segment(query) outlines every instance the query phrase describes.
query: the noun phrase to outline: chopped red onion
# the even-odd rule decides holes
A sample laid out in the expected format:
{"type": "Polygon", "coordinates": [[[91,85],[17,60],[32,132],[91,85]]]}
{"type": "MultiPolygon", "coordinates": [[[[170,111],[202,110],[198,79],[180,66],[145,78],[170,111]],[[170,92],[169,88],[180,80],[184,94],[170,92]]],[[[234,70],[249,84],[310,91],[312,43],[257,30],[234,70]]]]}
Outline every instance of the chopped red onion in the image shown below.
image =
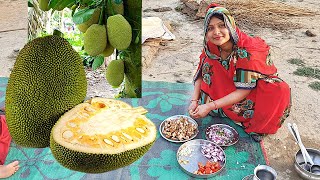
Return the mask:
{"type": "Polygon", "coordinates": [[[232,142],[234,137],[233,138],[233,133],[228,129],[218,126],[213,125],[208,128],[207,128],[206,132],[206,136],[207,136],[209,140],[215,143],[220,145],[224,145],[228,144],[232,142]]]}
{"type": "Polygon", "coordinates": [[[207,143],[209,144],[203,144],[201,147],[201,153],[209,160],[213,162],[219,162],[217,161],[224,162],[225,160],[225,156],[223,150],[217,146],[212,143],[207,143]]]}

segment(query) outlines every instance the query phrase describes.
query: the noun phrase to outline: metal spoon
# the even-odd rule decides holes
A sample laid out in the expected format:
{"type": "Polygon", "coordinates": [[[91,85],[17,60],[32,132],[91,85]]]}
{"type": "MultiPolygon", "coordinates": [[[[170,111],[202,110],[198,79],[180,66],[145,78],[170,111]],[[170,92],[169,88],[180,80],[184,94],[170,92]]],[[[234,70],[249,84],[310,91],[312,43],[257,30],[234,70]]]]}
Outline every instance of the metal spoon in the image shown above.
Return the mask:
{"type": "Polygon", "coordinates": [[[304,166],[302,166],[304,169],[310,172],[311,168],[312,167],[308,164],[306,155],[305,153],[302,146],[303,146],[303,143],[301,147],[301,145],[299,141],[298,136],[296,132],[291,124],[291,123],[286,124],[288,125],[288,128],[291,133],[293,136],[295,140],[299,146],[301,150],[302,155],[305,163],[304,166]]]}
{"type": "Polygon", "coordinates": [[[303,168],[308,171],[314,174],[319,175],[320,175],[320,165],[314,164],[314,163],[310,156],[308,152],[302,143],[300,135],[298,129],[297,125],[294,123],[293,122],[293,127],[289,122],[288,125],[289,130],[293,135],[299,146],[300,146],[301,152],[303,156],[305,163],[304,167],[303,168]],[[309,161],[310,164],[308,164],[309,161]],[[308,158],[308,162],[307,161],[308,158]]]}

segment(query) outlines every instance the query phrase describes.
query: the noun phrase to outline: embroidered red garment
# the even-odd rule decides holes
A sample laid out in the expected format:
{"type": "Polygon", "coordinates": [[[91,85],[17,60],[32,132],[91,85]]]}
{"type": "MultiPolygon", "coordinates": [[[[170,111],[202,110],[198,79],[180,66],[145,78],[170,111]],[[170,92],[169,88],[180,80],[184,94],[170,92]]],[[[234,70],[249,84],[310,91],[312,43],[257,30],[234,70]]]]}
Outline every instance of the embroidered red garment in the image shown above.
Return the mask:
{"type": "Polygon", "coordinates": [[[254,80],[254,87],[247,87],[252,90],[249,95],[242,101],[232,105],[221,108],[225,115],[236,122],[242,122],[245,127],[245,131],[248,133],[252,132],[266,134],[271,134],[276,133],[284,120],[288,115],[290,108],[290,88],[285,82],[276,76],[277,69],[268,57],[270,47],[261,38],[249,36],[236,28],[236,32],[238,37],[233,56],[229,60],[227,69],[220,61],[220,52],[217,46],[209,41],[205,43],[211,56],[209,58],[205,48],[200,56],[200,62],[195,79],[202,75],[201,92],[208,96],[212,100],[217,100],[229,94],[238,88],[242,88],[246,89],[246,85],[251,85],[247,82],[235,82],[235,75],[243,79],[252,79],[248,76],[260,77],[254,80]],[[243,86],[235,86],[236,83],[242,85],[243,86]],[[212,57],[218,57],[213,60],[212,57]]]}
{"type": "Polygon", "coordinates": [[[5,163],[5,159],[6,159],[8,153],[11,140],[11,137],[8,130],[6,122],[5,117],[4,115],[0,115],[0,165],[3,165],[5,163]]]}

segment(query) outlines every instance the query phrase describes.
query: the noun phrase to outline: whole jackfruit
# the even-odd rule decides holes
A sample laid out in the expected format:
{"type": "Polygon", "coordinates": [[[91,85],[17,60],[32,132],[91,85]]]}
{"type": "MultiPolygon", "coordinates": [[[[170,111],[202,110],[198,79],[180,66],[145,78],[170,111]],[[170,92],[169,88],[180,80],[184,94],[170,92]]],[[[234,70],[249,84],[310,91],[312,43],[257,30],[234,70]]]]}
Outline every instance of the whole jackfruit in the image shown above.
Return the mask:
{"type": "Polygon", "coordinates": [[[42,11],[46,11],[50,10],[49,5],[49,1],[51,0],[40,0],[38,1],[39,3],[39,7],[42,11]]]}
{"type": "Polygon", "coordinates": [[[107,34],[106,29],[104,25],[94,24],[89,27],[84,35],[84,50],[91,56],[95,56],[100,54],[105,50],[107,43],[107,34]]]}
{"type": "Polygon", "coordinates": [[[37,38],[25,45],[18,55],[8,82],[5,101],[7,124],[11,135],[16,144],[26,147],[45,147],[49,146],[51,129],[58,119],[67,111],[83,101],[86,96],[87,85],[85,72],[82,64],[82,60],[79,55],[65,39],[55,36],[49,36],[37,38]]]}
{"type": "Polygon", "coordinates": [[[50,141],[50,148],[55,159],[62,165],[70,169],[87,173],[100,173],[120,168],[128,165],[140,158],[147,152],[154,143],[156,138],[156,125],[144,115],[147,111],[142,107],[133,108],[129,105],[121,101],[113,99],[98,98],[94,98],[86,102],[78,105],[74,108],[66,113],[60,118],[52,129],[50,141]]]}
{"type": "Polygon", "coordinates": [[[115,48],[119,50],[124,50],[129,47],[130,44],[132,39],[132,29],[130,24],[129,23],[122,15],[118,14],[113,16],[108,17],[107,22],[107,27],[108,39],[111,45],[115,48]]]}
{"type": "Polygon", "coordinates": [[[102,55],[105,57],[107,57],[113,54],[114,50],[114,47],[113,47],[109,44],[108,43],[105,49],[101,54],[102,55]]]}
{"type": "Polygon", "coordinates": [[[123,82],[124,76],[124,64],[123,60],[119,59],[121,60],[113,60],[108,64],[106,72],[106,78],[109,84],[114,87],[119,87],[122,82],[123,82]]]}
{"type": "Polygon", "coordinates": [[[107,8],[107,13],[109,16],[117,14],[119,14],[123,15],[124,13],[124,8],[123,1],[121,0],[113,0],[109,1],[108,1],[107,8]],[[112,3],[110,4],[109,2],[110,2],[112,3]]]}
{"type": "Polygon", "coordinates": [[[89,27],[93,24],[98,24],[100,13],[101,9],[100,11],[100,8],[96,8],[94,12],[89,20],[81,24],[78,24],[77,26],[80,31],[84,33],[86,32],[89,27]]]}

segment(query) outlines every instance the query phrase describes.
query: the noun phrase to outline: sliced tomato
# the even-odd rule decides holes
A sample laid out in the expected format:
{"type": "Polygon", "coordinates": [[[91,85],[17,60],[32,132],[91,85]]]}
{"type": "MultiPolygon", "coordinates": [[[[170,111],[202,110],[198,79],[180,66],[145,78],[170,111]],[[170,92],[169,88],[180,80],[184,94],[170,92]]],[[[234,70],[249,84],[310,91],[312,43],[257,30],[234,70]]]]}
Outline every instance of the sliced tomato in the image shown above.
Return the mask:
{"type": "Polygon", "coordinates": [[[212,172],[212,171],[209,167],[205,169],[205,174],[211,174],[212,172]]]}
{"type": "Polygon", "coordinates": [[[212,166],[211,162],[209,161],[207,161],[205,167],[208,168],[212,166]]]}

